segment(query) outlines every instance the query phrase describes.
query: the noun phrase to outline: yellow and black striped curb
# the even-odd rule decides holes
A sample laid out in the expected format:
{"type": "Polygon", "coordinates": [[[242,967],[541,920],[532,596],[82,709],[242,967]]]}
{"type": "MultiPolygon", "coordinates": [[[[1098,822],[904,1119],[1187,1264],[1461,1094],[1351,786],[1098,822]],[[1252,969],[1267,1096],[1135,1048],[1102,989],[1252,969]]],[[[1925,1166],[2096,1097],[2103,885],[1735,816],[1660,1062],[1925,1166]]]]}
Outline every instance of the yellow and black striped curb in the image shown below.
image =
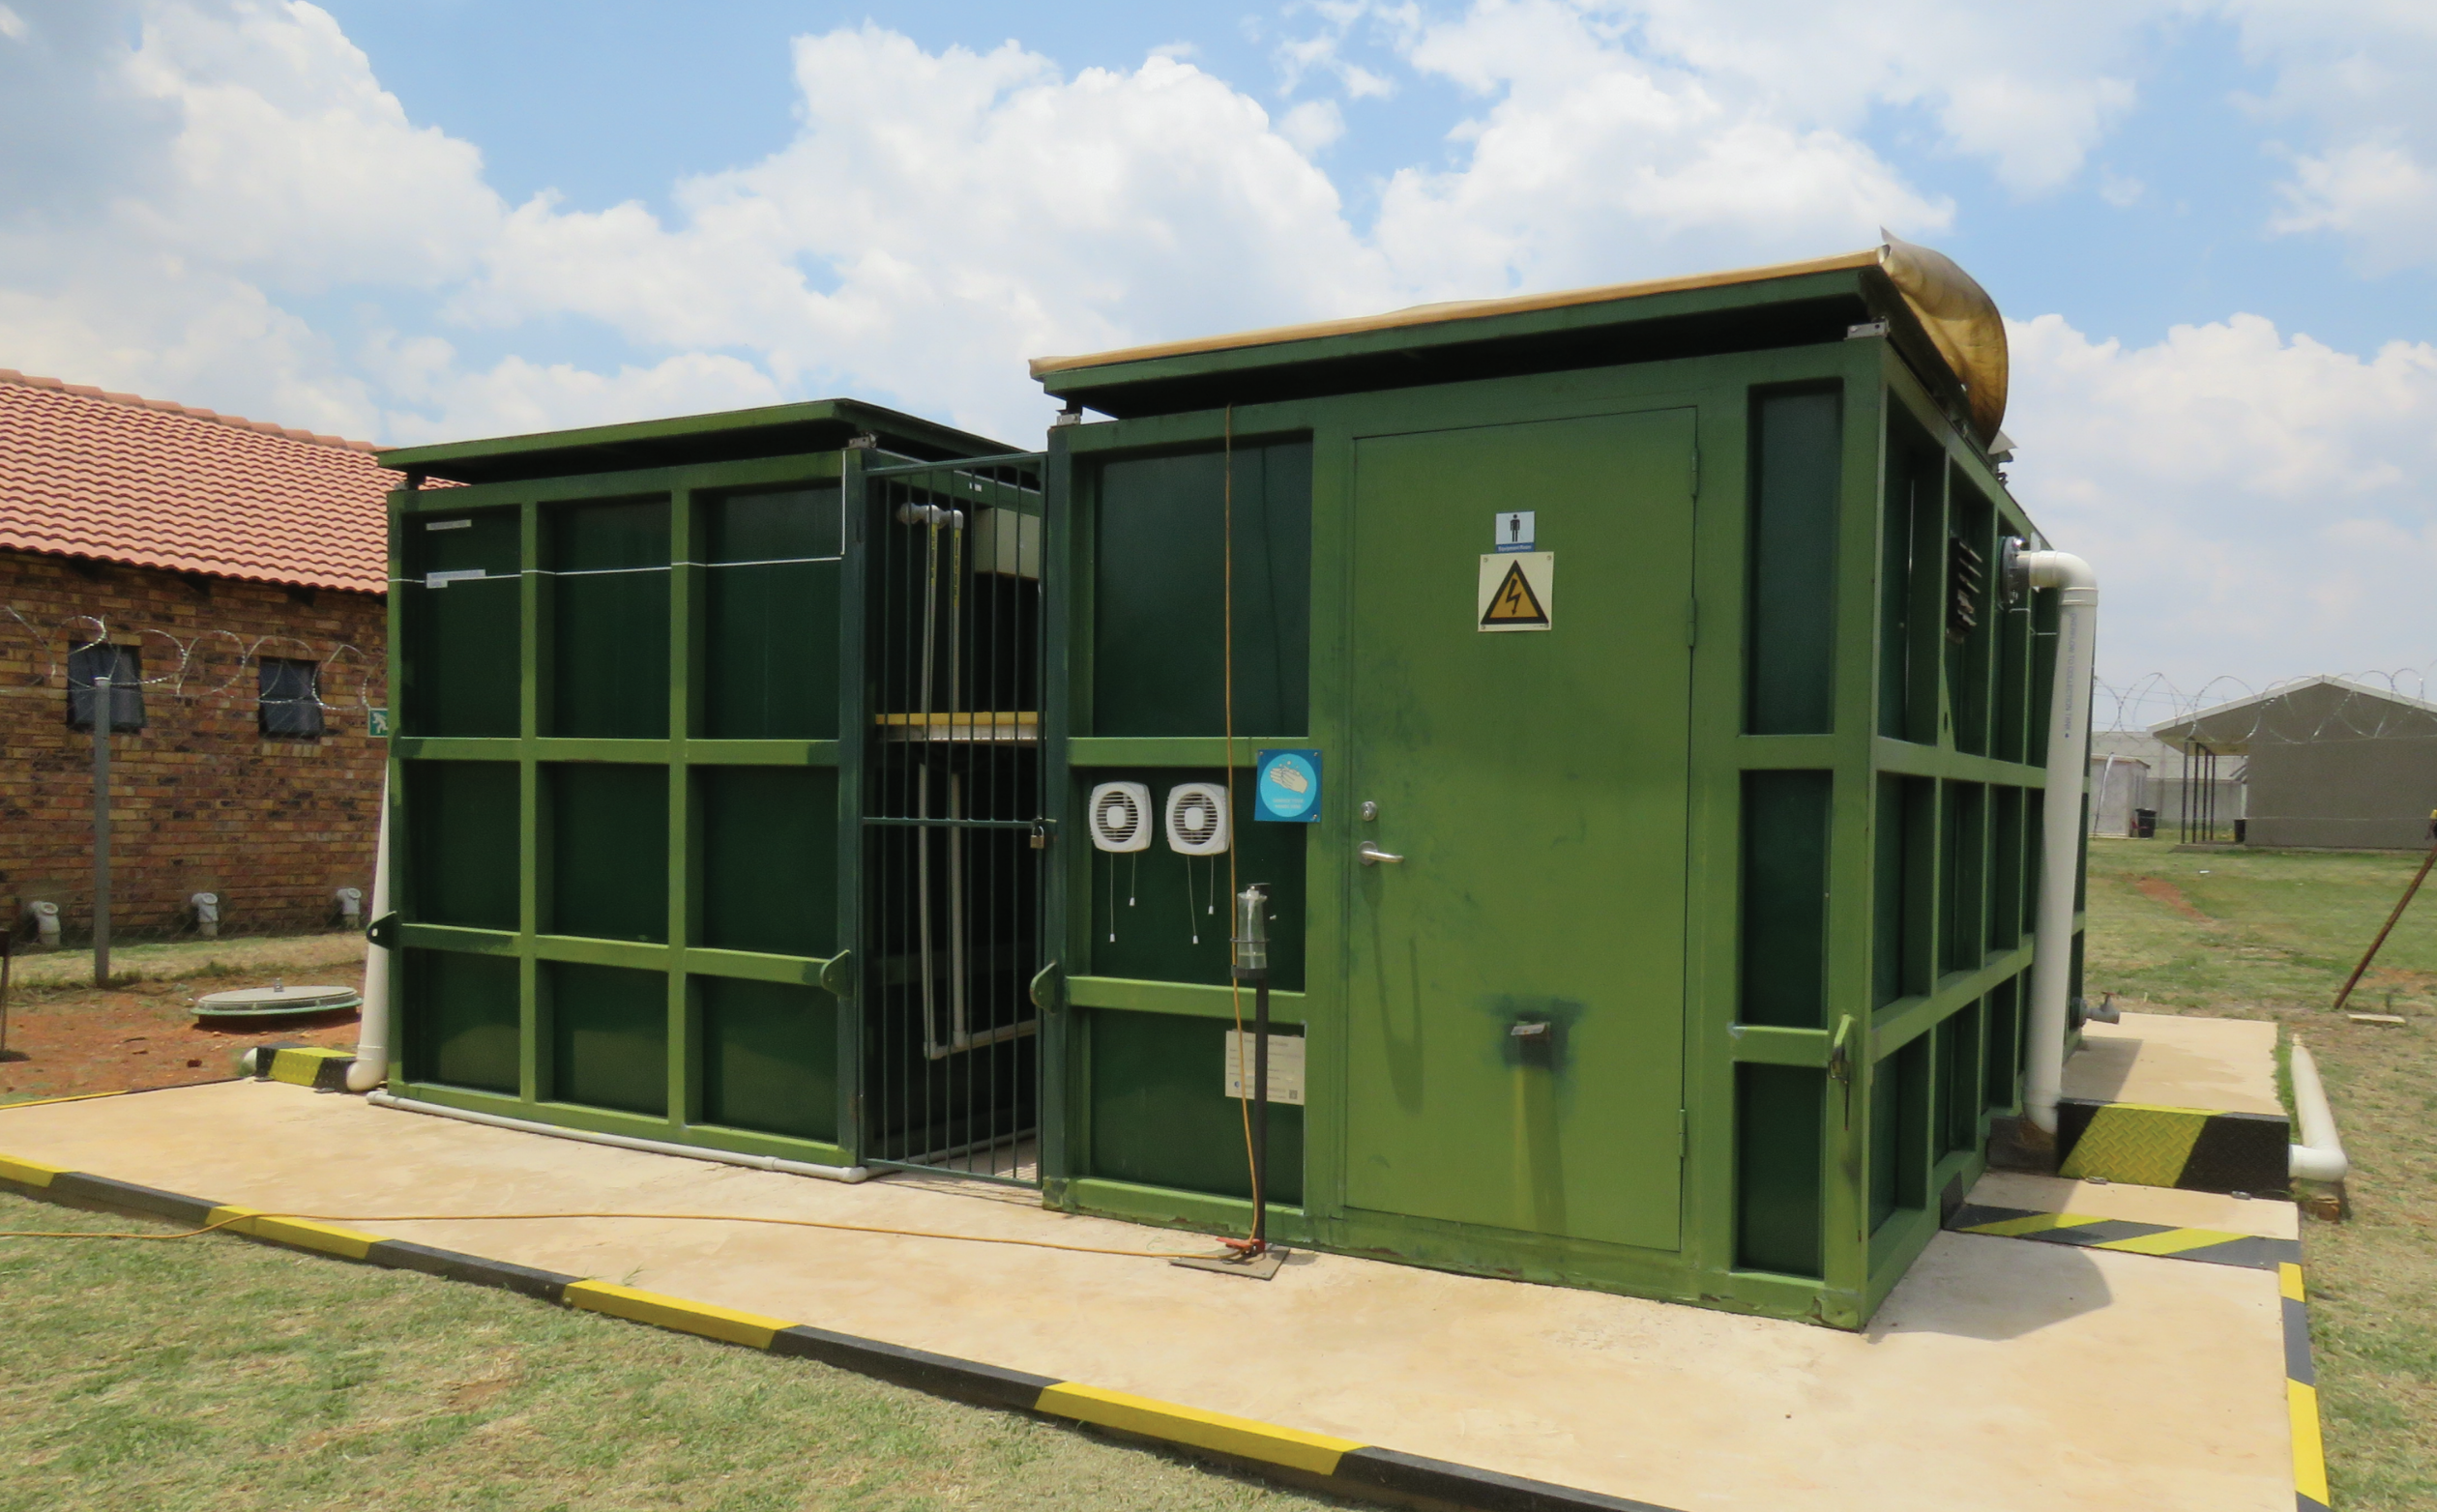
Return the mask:
{"type": "Polygon", "coordinates": [[[2329,1494],[2299,1242],[2194,1229],[2134,1223],[2085,1216],[1965,1205],[1947,1225],[1953,1232],[2020,1238],[2274,1270],[2278,1277],[2281,1332],[2297,1512],[2329,1512],[2329,1494]]]}
{"type": "Polygon", "coordinates": [[[2099,1249],[2263,1269],[2300,1263],[2301,1247],[2298,1241],[2202,1229],[2153,1224],[2083,1215],[1966,1204],[1945,1225],[1951,1231],[1982,1236],[2013,1237],[2099,1249]]]}
{"type": "Polygon", "coordinates": [[[353,1052],[317,1047],[268,1044],[251,1052],[254,1079],[275,1081],[320,1090],[344,1091],[348,1072],[354,1061],[353,1052]]]}
{"type": "Polygon", "coordinates": [[[2278,1266],[2287,1399],[2292,1439],[2297,1512],[2329,1512],[2330,1497],[2302,1266],[2287,1262],[2278,1266]]]}
{"type": "Polygon", "coordinates": [[[2289,1188],[2290,1121],[2282,1115],[2245,1114],[2123,1102],[2104,1102],[2068,1098],[2059,1102],[2057,1140],[2061,1177],[2223,1193],[2280,1194],[2289,1188]]]}
{"type": "Polygon", "coordinates": [[[142,1213],[198,1227],[233,1219],[228,1232],[319,1254],[502,1289],[597,1313],[827,1364],[922,1391],[986,1407],[1041,1413],[1195,1451],[1341,1495],[1436,1502],[1487,1512],[1671,1512],[1656,1504],[1541,1482],[1090,1385],[1020,1372],[598,1280],[554,1272],[229,1205],[0,1155],[0,1184],[45,1197],[142,1213]]]}

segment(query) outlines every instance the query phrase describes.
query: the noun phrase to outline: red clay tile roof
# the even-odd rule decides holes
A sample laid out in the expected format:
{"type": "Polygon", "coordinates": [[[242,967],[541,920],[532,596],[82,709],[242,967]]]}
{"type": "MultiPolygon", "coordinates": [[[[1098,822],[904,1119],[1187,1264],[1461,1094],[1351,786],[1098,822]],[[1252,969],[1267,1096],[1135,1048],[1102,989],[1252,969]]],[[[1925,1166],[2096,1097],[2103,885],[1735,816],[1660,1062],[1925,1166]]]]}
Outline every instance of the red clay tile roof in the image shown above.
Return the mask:
{"type": "Polygon", "coordinates": [[[375,464],[371,445],[0,369],[0,550],[73,555],[148,567],[318,588],[386,592],[386,493],[403,480],[375,464]]]}

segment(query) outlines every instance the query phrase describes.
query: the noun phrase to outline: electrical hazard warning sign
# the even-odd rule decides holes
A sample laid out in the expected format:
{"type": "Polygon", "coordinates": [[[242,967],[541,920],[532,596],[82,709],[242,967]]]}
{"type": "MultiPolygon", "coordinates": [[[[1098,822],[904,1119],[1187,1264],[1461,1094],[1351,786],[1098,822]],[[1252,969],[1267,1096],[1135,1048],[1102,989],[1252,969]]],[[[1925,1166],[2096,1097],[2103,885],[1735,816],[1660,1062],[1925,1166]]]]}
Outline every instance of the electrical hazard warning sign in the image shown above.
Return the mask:
{"type": "Polygon", "coordinates": [[[1480,560],[1479,594],[1477,626],[1482,632],[1551,629],[1554,552],[1502,552],[1483,555],[1480,560]]]}

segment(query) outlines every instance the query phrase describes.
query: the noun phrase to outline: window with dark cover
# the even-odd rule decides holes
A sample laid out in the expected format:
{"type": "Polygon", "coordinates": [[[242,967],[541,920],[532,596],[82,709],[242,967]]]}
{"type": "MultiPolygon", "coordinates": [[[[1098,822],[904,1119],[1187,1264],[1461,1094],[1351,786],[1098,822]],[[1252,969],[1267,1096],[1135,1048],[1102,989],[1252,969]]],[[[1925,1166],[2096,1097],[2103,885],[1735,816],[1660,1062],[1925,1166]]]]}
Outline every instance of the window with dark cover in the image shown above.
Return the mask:
{"type": "Polygon", "coordinates": [[[259,662],[258,714],[260,731],[265,737],[290,739],[318,739],[324,732],[322,710],[316,691],[317,663],[308,660],[264,657],[259,662]]]}
{"type": "Polygon", "coordinates": [[[104,677],[110,681],[110,728],[116,732],[144,729],[146,720],[141,683],[140,659],[136,647],[103,644],[73,647],[69,654],[67,721],[73,730],[94,729],[96,683],[104,677]]]}

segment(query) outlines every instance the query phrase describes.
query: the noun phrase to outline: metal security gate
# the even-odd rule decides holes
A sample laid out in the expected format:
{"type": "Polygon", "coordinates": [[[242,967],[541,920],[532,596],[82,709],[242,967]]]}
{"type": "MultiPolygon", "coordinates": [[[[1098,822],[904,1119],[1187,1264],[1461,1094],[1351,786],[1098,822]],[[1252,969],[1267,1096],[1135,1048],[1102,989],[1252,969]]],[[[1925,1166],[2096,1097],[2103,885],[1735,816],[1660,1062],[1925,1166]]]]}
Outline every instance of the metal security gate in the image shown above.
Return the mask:
{"type": "Polygon", "coordinates": [[[1037,1184],[1041,1061],[1033,985],[1047,957],[1042,902],[1047,839],[1042,755],[1043,499],[1037,453],[926,464],[866,466],[861,493],[866,727],[863,733],[861,1122],[865,1164],[946,1171],[1008,1182],[1037,1184]]]}

